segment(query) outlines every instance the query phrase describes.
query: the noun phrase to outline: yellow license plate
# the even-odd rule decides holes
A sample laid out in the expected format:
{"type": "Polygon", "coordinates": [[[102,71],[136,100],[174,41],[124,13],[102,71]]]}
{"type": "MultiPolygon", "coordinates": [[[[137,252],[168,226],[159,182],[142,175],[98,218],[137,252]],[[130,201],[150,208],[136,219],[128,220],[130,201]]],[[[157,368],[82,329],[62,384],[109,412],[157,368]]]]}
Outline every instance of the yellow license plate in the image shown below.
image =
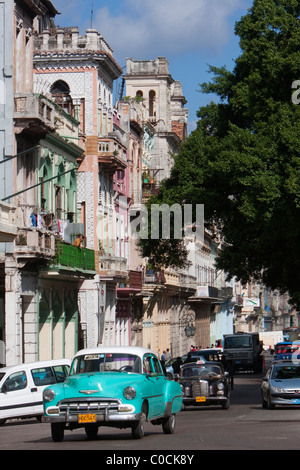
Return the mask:
{"type": "Polygon", "coordinates": [[[95,423],[96,421],[96,415],[94,414],[79,414],[78,417],[78,423],[95,423]]]}
{"type": "Polygon", "coordinates": [[[206,397],[196,397],[196,402],[205,402],[206,401],[206,397]]]}

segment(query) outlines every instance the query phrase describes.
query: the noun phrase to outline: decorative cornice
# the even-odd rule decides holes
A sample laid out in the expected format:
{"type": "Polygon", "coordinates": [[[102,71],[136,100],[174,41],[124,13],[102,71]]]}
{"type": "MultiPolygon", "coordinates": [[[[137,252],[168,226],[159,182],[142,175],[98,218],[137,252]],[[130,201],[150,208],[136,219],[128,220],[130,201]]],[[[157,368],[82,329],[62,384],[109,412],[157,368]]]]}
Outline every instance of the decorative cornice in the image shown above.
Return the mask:
{"type": "Polygon", "coordinates": [[[111,54],[103,51],[83,50],[78,49],[74,50],[33,50],[33,58],[34,62],[40,62],[46,59],[52,59],[62,60],[66,59],[74,61],[79,60],[82,65],[84,59],[87,61],[102,61],[111,62],[111,71],[114,67],[115,69],[114,75],[119,76],[123,74],[123,69],[120,67],[111,54]]]}

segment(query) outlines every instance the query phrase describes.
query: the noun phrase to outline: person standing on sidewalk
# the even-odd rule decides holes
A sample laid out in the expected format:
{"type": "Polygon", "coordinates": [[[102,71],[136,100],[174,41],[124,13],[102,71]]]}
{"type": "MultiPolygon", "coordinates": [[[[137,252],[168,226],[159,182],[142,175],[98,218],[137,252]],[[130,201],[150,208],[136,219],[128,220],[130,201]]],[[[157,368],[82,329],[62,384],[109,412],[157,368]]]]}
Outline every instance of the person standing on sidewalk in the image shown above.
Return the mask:
{"type": "Polygon", "coordinates": [[[171,354],[169,348],[167,348],[165,356],[165,361],[167,362],[170,358],[171,360],[171,354]]]}

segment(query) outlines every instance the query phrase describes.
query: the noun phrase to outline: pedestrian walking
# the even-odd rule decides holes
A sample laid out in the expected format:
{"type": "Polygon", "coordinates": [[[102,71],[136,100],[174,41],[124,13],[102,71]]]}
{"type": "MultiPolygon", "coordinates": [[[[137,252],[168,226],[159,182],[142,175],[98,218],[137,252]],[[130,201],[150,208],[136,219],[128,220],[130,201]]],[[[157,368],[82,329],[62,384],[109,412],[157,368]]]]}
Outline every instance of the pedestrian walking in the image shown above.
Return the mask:
{"type": "Polygon", "coordinates": [[[165,354],[166,356],[166,351],[164,350],[161,356],[160,360],[163,371],[166,376],[166,370],[165,366],[166,358],[165,354]]]}
{"type": "Polygon", "coordinates": [[[165,356],[165,360],[166,362],[171,359],[171,355],[170,350],[171,349],[167,348],[165,356]]]}
{"type": "Polygon", "coordinates": [[[180,366],[182,365],[182,361],[181,357],[177,357],[177,359],[175,361],[172,365],[174,373],[175,374],[179,375],[180,373],[180,366]]]}

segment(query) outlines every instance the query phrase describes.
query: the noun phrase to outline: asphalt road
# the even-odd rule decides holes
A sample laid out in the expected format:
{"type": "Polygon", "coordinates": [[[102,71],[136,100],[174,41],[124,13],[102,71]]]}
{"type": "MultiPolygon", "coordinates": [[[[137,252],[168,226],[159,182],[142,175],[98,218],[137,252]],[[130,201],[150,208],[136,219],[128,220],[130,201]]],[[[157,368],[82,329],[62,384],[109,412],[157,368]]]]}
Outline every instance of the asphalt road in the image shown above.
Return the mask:
{"type": "MultiPolygon", "coordinates": [[[[141,440],[134,440],[129,429],[121,430],[110,428],[100,428],[97,440],[87,440],[84,430],[66,431],[64,441],[60,443],[51,442],[50,425],[39,423],[35,419],[19,421],[9,421],[4,425],[0,427],[0,451],[9,450],[98,450],[109,453],[107,458],[117,458],[124,451],[128,451],[123,455],[138,457],[141,450],[148,451],[147,456],[154,455],[163,461],[150,463],[156,464],[171,463],[180,464],[178,459],[187,464],[196,462],[183,461],[190,456],[199,456],[199,451],[208,450],[298,450],[300,446],[299,436],[300,424],[300,407],[286,408],[275,408],[275,410],[266,410],[261,407],[260,387],[262,375],[242,374],[235,377],[235,383],[231,398],[231,405],[229,410],[224,410],[219,407],[190,407],[178,414],[175,435],[164,435],[161,427],[146,423],[145,428],[145,437],[141,440]],[[164,462],[163,451],[172,456],[177,456],[175,462],[164,462]]],[[[139,466],[137,462],[131,461],[133,467],[139,466]]],[[[118,462],[108,461],[109,464],[118,464],[118,462]]]]}

